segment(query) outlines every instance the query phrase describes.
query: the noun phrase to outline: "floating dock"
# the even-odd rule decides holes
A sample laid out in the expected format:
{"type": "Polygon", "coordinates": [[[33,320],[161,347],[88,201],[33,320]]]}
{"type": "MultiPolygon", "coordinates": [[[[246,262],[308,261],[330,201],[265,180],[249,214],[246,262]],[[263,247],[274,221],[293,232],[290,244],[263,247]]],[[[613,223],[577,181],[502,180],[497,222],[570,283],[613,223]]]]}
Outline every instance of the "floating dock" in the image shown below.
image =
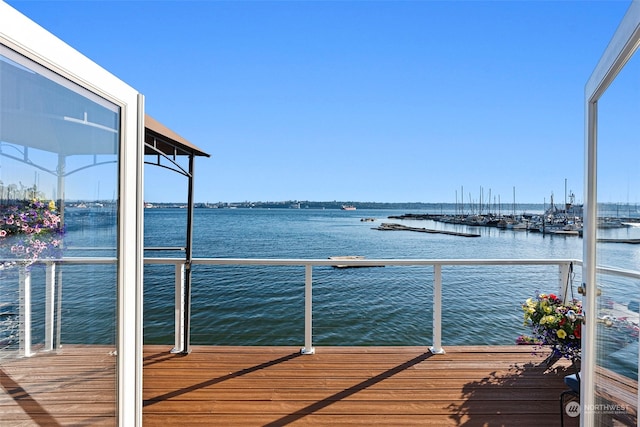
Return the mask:
{"type": "MultiPolygon", "coordinates": [[[[363,256],[330,256],[329,258],[330,260],[341,261],[359,260],[363,260],[366,258],[363,256]]],[[[339,268],[354,268],[375,267],[384,267],[384,265],[354,265],[340,264],[336,264],[332,267],[339,268]]]]}
{"type": "Polygon", "coordinates": [[[599,238],[598,237],[597,242],[602,243],[617,243],[636,244],[640,244],[640,239],[613,239],[603,238],[599,238]]]}
{"type": "Polygon", "coordinates": [[[428,228],[411,227],[399,224],[393,223],[382,223],[379,227],[373,228],[374,230],[389,231],[408,231],[428,233],[437,234],[441,234],[457,236],[464,237],[480,237],[480,234],[459,232],[443,230],[427,229],[428,228]]]}

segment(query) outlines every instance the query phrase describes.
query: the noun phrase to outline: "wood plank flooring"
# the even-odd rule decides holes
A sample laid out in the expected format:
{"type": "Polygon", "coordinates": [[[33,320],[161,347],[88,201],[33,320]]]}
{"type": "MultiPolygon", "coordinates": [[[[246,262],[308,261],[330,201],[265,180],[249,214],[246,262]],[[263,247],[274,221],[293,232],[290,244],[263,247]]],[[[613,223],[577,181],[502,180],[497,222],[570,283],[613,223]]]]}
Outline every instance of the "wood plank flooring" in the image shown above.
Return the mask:
{"type": "Polygon", "coordinates": [[[0,427],[42,426],[113,426],[116,421],[115,403],[116,399],[116,357],[112,354],[113,348],[97,346],[66,346],[57,352],[41,353],[31,357],[10,360],[0,359],[0,427]]]}
{"type": "MultiPolygon", "coordinates": [[[[145,347],[144,425],[157,426],[188,421],[189,425],[254,425],[271,426],[294,425],[481,426],[560,426],[559,394],[566,389],[562,379],[569,371],[569,364],[563,361],[548,369],[541,365],[545,357],[531,355],[531,348],[519,346],[479,347],[448,347],[444,355],[432,355],[426,347],[319,347],[315,355],[300,355],[297,348],[267,347],[195,347],[189,356],[168,355],[163,348],[145,347]]],[[[576,426],[578,420],[567,417],[565,425],[576,426]]]]}
{"type": "MultiPolygon", "coordinates": [[[[301,355],[296,347],[232,347],[194,346],[190,355],[169,354],[169,346],[144,346],[143,422],[145,426],[187,425],[192,426],[376,425],[391,426],[560,426],[559,394],[566,389],[562,378],[570,372],[569,364],[563,360],[548,368],[542,365],[544,357],[532,354],[528,346],[489,346],[445,347],[446,354],[432,355],[426,347],[318,347],[315,355],[301,355]]],[[[11,361],[0,360],[0,426],[115,425],[115,358],[108,348],[66,346],[57,354],[43,354],[11,361]]],[[[565,426],[577,426],[577,418],[565,417],[565,426]]]]}

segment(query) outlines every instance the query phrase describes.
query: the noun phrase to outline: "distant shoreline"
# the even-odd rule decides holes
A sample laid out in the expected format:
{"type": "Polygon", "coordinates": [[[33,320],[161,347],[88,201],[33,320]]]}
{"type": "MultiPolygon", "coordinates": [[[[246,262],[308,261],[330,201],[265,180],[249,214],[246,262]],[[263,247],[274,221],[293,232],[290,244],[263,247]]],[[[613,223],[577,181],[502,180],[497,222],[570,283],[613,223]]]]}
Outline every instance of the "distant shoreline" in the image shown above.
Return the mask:
{"type": "MultiPolygon", "coordinates": [[[[476,204],[468,204],[462,205],[454,203],[440,202],[367,202],[341,201],[311,201],[289,200],[288,201],[266,202],[217,202],[213,203],[207,202],[198,202],[194,204],[194,208],[225,209],[330,209],[341,210],[343,205],[352,205],[356,207],[356,211],[370,209],[404,210],[406,212],[418,212],[435,214],[457,212],[468,214],[483,214],[490,213],[507,215],[513,213],[517,214],[543,212],[551,205],[547,203],[515,203],[487,204],[480,209],[476,204]]],[[[599,209],[602,215],[617,217],[640,217],[640,205],[620,202],[616,203],[599,203],[599,209]]],[[[186,208],[186,203],[170,202],[146,202],[147,208],[186,208]]],[[[559,207],[564,205],[560,203],[555,204],[559,207]]]]}
{"type": "MultiPolygon", "coordinates": [[[[348,205],[356,206],[356,210],[377,209],[400,210],[414,211],[417,210],[435,213],[452,211],[456,210],[456,205],[455,203],[399,202],[356,202],[334,201],[329,202],[313,201],[286,201],[282,202],[240,202],[194,203],[194,208],[245,209],[330,209],[343,210],[341,206],[348,205]]],[[[186,203],[161,203],[149,202],[146,207],[151,208],[186,208],[186,203]]],[[[524,210],[531,209],[544,209],[544,203],[524,203],[516,205],[516,213],[520,213],[524,210]]],[[[493,212],[501,211],[504,213],[509,213],[513,211],[512,205],[502,205],[502,207],[492,206],[488,208],[493,212]]],[[[477,210],[477,207],[464,206],[464,211],[470,211],[477,210]]],[[[486,212],[487,207],[483,208],[486,212]]]]}

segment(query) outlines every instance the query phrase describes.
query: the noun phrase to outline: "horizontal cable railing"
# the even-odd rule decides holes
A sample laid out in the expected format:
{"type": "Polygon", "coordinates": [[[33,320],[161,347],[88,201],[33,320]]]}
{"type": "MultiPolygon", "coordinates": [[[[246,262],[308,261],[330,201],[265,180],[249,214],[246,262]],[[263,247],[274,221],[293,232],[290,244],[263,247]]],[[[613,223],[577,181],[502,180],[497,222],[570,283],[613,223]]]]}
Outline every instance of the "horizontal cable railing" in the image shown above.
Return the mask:
{"type": "MultiPolygon", "coordinates": [[[[300,267],[304,272],[304,279],[299,279],[304,285],[304,342],[303,353],[310,353],[314,351],[313,330],[313,303],[314,269],[339,266],[345,268],[368,267],[390,267],[409,268],[414,267],[427,268],[432,295],[432,301],[422,301],[427,306],[423,309],[432,313],[431,322],[432,352],[442,352],[442,289],[448,285],[443,283],[442,268],[460,268],[502,266],[507,268],[517,266],[558,266],[556,284],[552,285],[551,291],[567,294],[567,290],[569,266],[582,264],[579,260],[565,259],[339,259],[257,259],[235,258],[194,258],[191,263],[192,272],[201,266],[300,267]]],[[[50,350],[60,345],[61,316],[60,301],[55,301],[62,294],[58,288],[56,270],[57,266],[90,265],[115,265],[116,259],[112,257],[71,257],[58,260],[41,261],[46,265],[45,294],[45,315],[44,350],[50,350]]],[[[191,330],[188,326],[191,313],[185,297],[185,275],[186,263],[184,259],[174,258],[157,258],[150,257],[143,259],[146,266],[158,265],[173,266],[173,275],[174,335],[174,352],[189,352],[191,330]]],[[[20,291],[19,312],[20,326],[19,330],[20,354],[29,356],[33,353],[31,342],[31,275],[29,269],[21,269],[19,284],[20,291]]],[[[634,277],[632,272],[622,271],[623,276],[634,277]]],[[[617,270],[613,269],[609,273],[616,274],[617,270]]],[[[165,281],[170,276],[165,275],[165,281]]]]}
{"type": "MultiPolygon", "coordinates": [[[[442,345],[442,267],[497,266],[558,266],[557,279],[552,291],[556,290],[561,294],[567,295],[568,273],[570,265],[581,263],[577,260],[539,259],[338,259],[254,259],[232,258],[199,258],[192,261],[193,266],[201,265],[218,266],[232,265],[239,266],[292,266],[305,267],[304,342],[303,353],[314,353],[313,338],[313,268],[318,267],[334,267],[338,266],[342,268],[371,267],[429,267],[433,268],[432,275],[433,296],[431,304],[432,320],[432,343],[431,350],[436,353],[443,352],[442,345]]],[[[181,308],[184,304],[176,301],[176,311],[175,352],[188,352],[190,331],[186,331],[178,316],[185,316],[181,308]]],[[[147,258],[144,263],[151,264],[164,264],[173,260],[162,258],[147,258]]],[[[180,284],[176,280],[176,295],[180,294],[180,284]]]]}

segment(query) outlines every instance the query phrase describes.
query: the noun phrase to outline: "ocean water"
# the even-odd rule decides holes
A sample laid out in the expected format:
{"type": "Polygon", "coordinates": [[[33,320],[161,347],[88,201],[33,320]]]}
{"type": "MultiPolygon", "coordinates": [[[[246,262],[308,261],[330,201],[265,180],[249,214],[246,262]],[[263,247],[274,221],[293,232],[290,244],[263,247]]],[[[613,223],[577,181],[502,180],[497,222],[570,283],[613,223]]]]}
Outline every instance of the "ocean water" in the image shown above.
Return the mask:
{"type": "MultiPolygon", "coordinates": [[[[235,209],[196,209],[194,220],[193,257],[272,258],[296,258],[325,259],[331,256],[352,255],[384,259],[452,259],[463,258],[582,259],[582,239],[575,236],[556,236],[494,228],[461,226],[428,221],[387,219],[408,212],[391,210],[235,209]],[[482,236],[471,238],[439,234],[374,230],[384,221],[419,227],[476,233],[482,236]],[[375,222],[362,222],[360,218],[375,218],[375,222]]],[[[386,267],[339,269],[328,267],[313,268],[313,345],[431,345],[432,338],[433,267],[386,267]]],[[[304,268],[271,266],[194,266],[192,277],[192,310],[191,343],[217,345],[304,345],[304,268]]],[[[559,279],[557,266],[487,266],[443,267],[442,316],[442,345],[513,344],[518,335],[529,332],[522,324],[521,303],[538,292],[557,292],[559,279]]],[[[61,343],[115,343],[115,267],[111,265],[62,265],[61,343]]],[[[170,265],[146,265],[144,272],[144,343],[173,345],[174,321],[174,267],[170,265]]],[[[68,227],[65,241],[70,248],[64,256],[115,256],[114,215],[94,216],[88,226],[68,227]]],[[[145,248],[182,247],[185,243],[186,209],[146,209],[145,214],[145,248]]],[[[640,271],[640,245],[599,244],[599,264],[640,271]]],[[[640,290],[637,281],[613,277],[601,277],[603,297],[626,306],[640,290]]],[[[44,269],[33,268],[34,342],[41,341],[44,334],[44,269]]],[[[0,271],[0,304],[10,313],[19,298],[15,270],[0,271]]],[[[601,230],[602,237],[640,238],[640,227],[601,230]]],[[[181,250],[149,250],[145,257],[185,257],[181,250]]],[[[574,293],[581,281],[579,266],[571,277],[574,293]]]]}
{"type": "MultiPolygon", "coordinates": [[[[559,258],[581,259],[582,239],[575,236],[554,236],[484,227],[471,227],[416,220],[391,220],[387,217],[408,212],[387,210],[360,210],[354,211],[295,209],[195,209],[194,257],[271,258],[300,258],[325,259],[331,256],[352,255],[383,259],[516,258],[552,259],[559,258]],[[383,222],[396,222],[411,226],[479,233],[478,238],[398,231],[382,231],[371,229],[383,222]],[[375,222],[361,222],[363,217],[375,218],[375,222]]],[[[340,269],[316,266],[313,271],[313,292],[314,310],[313,329],[314,345],[429,345],[432,340],[433,267],[391,267],[340,269]]],[[[195,266],[193,270],[191,343],[195,344],[302,345],[304,341],[304,267],[240,266],[195,266]]],[[[521,303],[539,291],[556,292],[558,288],[558,268],[553,266],[474,266],[472,267],[443,267],[443,344],[511,344],[523,332],[521,303]]],[[[145,343],[171,343],[173,339],[174,291],[173,266],[153,266],[145,267],[145,343]]],[[[145,214],[145,247],[183,246],[185,211],[176,209],[148,209],[145,214]]],[[[182,256],[179,252],[152,251],[147,256],[182,256]]],[[[580,282],[580,271],[576,268],[574,290],[580,282]]]]}

